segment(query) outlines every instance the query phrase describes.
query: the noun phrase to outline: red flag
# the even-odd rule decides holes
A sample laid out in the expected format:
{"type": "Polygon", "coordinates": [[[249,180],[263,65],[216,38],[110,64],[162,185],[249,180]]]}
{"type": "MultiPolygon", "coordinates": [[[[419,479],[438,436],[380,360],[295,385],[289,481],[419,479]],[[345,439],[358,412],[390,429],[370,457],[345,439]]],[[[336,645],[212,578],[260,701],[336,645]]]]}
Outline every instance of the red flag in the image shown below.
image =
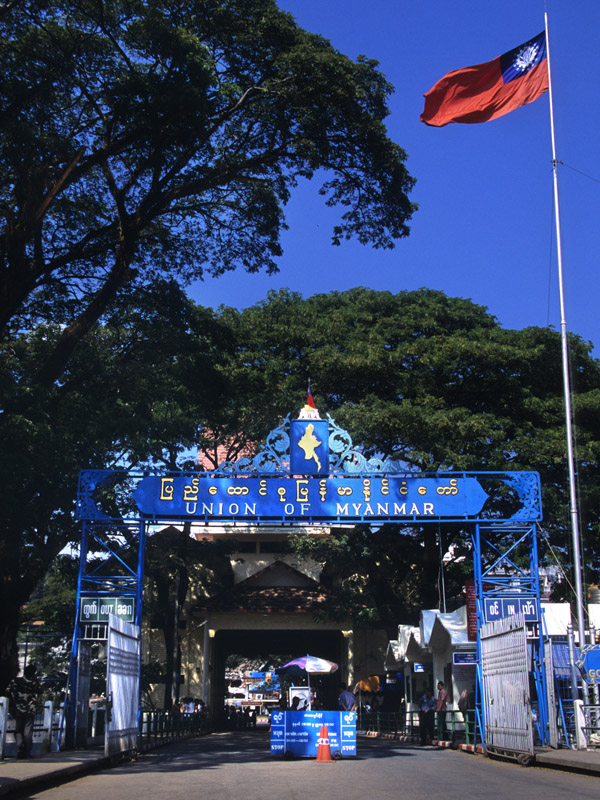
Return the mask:
{"type": "Polygon", "coordinates": [[[440,127],[452,122],[477,123],[492,120],[535,100],[548,90],[547,54],[545,31],[536,37],[487,63],[471,66],[448,73],[425,95],[425,107],[420,119],[428,125],[440,127]]]}
{"type": "Polygon", "coordinates": [[[307,405],[311,408],[316,410],[316,406],[313,400],[311,388],[310,384],[310,380],[309,381],[308,388],[307,405]]]}

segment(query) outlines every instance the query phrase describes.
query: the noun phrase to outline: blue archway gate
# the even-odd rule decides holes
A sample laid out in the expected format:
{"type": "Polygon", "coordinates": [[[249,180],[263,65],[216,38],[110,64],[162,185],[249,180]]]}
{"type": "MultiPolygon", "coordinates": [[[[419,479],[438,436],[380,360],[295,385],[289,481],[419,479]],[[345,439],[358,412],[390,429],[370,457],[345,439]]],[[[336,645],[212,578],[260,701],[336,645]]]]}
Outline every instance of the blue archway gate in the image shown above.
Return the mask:
{"type": "MultiPolygon", "coordinates": [[[[541,740],[545,742],[547,714],[541,627],[535,524],[542,518],[539,474],[531,472],[443,472],[417,475],[399,461],[368,458],[354,448],[349,433],[338,427],[330,416],[322,421],[314,410],[306,408],[308,418],[292,419],[288,416],[267,436],[265,448],[254,457],[221,464],[216,470],[190,472],[87,470],[80,474],[77,509],[83,528],[70,687],[76,687],[78,653],[82,642],[103,639],[109,613],[135,624],[141,624],[145,540],[152,526],[186,522],[207,524],[229,522],[290,524],[297,535],[303,526],[368,523],[375,526],[388,522],[404,524],[462,524],[473,543],[476,602],[477,630],[486,622],[516,613],[525,614],[539,707],[541,740]],[[102,562],[88,560],[91,553],[102,554],[102,562]]],[[[69,725],[76,730],[76,709],[83,704],[71,689],[69,725]]],[[[482,729],[485,729],[484,709],[480,708],[482,729]]]]}

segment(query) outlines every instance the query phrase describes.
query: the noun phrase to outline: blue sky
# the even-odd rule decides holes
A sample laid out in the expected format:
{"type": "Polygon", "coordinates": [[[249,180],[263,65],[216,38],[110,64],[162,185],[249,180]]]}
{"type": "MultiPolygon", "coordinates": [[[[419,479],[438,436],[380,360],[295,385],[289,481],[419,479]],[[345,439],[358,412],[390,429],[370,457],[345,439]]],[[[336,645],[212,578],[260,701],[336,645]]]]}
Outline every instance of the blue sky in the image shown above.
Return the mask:
{"type": "MultiPolygon", "coordinates": [[[[300,186],[285,210],[290,229],[282,236],[284,251],[278,276],[248,275],[240,271],[192,286],[191,295],[201,305],[217,307],[221,304],[244,308],[263,299],[269,289],[288,287],[305,295],[360,286],[396,292],[427,287],[482,304],[507,328],[551,325],[560,328],[548,95],[497,120],[477,125],[452,124],[438,130],[419,122],[424,93],[449,70],[488,61],[539,33],[544,27],[544,0],[505,0],[501,3],[461,0],[280,0],[279,6],[293,14],[301,27],[327,37],[337,49],[354,59],[359,53],[378,60],[381,70],[395,87],[387,123],[390,137],[408,152],[408,169],[418,182],[410,198],[421,206],[412,219],[410,238],[398,241],[393,251],[376,251],[353,242],[331,247],[330,234],[338,214],[325,208],[317,193],[318,181],[300,186]]],[[[600,249],[600,57],[600,2],[596,0],[547,0],[556,131],[559,184],[567,329],[594,343],[596,357],[600,351],[598,256],[600,249]]]]}

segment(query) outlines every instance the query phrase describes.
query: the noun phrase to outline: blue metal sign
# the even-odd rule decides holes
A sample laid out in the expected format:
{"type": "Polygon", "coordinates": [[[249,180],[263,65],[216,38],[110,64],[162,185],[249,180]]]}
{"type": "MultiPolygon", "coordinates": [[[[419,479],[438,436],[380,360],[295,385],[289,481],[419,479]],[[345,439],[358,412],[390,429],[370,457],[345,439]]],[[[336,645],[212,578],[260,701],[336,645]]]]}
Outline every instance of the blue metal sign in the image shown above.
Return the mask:
{"type": "Polygon", "coordinates": [[[364,475],[358,476],[325,476],[279,477],[218,476],[207,474],[164,475],[144,477],[134,492],[133,497],[141,514],[157,519],[192,518],[206,521],[224,519],[248,520],[265,519],[283,521],[335,520],[340,522],[439,519],[461,519],[475,517],[481,510],[488,497],[476,478],[440,476],[429,477],[364,475]]]}
{"type": "Polygon", "coordinates": [[[332,756],[356,756],[356,712],[316,711],[276,711],[271,713],[271,755],[290,755],[316,758],[321,727],[327,726],[329,743],[332,756]]]}
{"type": "Polygon", "coordinates": [[[79,610],[79,621],[87,623],[108,623],[109,614],[112,614],[128,622],[135,623],[135,612],[136,598],[133,596],[125,597],[103,596],[82,596],[80,599],[79,610]]]}
{"type": "Polygon", "coordinates": [[[453,665],[473,665],[477,663],[477,654],[475,650],[467,652],[453,652],[453,665]]]}
{"type": "Polygon", "coordinates": [[[123,520],[131,518],[134,502],[139,512],[135,519],[162,521],[193,520],[204,521],[383,523],[492,520],[496,523],[540,520],[542,516],[539,474],[533,472],[416,474],[408,472],[402,462],[366,457],[354,447],[348,433],[337,427],[333,419],[286,419],[267,436],[267,446],[254,457],[223,463],[214,472],[136,473],[116,470],[85,470],[80,475],[77,508],[78,519],[93,521],[123,520]],[[116,511],[116,501],[120,503],[121,512],[116,511]]]}
{"type": "Polygon", "coordinates": [[[290,421],[290,469],[293,474],[327,474],[329,470],[329,424],[327,420],[303,420],[298,419],[290,421]]]}
{"type": "Polygon", "coordinates": [[[600,644],[591,644],[586,646],[581,650],[579,658],[576,663],[580,670],[583,677],[586,682],[592,685],[600,684],[600,644]]]}
{"type": "Polygon", "coordinates": [[[533,597],[515,597],[484,597],[484,610],[486,623],[487,622],[518,614],[522,614],[526,622],[539,622],[539,607],[537,598],[533,597]]]}

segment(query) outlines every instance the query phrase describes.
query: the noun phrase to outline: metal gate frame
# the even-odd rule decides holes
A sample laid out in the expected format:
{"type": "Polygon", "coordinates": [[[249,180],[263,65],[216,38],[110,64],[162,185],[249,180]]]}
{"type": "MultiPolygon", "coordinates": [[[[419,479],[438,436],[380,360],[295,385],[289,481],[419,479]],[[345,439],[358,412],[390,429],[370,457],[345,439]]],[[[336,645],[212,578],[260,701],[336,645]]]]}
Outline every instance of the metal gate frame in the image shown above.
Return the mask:
{"type": "Polygon", "coordinates": [[[557,695],[555,681],[554,664],[554,660],[551,642],[546,638],[544,651],[545,655],[545,673],[547,693],[548,719],[549,745],[553,748],[558,748],[559,742],[557,695]]]}
{"type": "Polygon", "coordinates": [[[91,669],[91,642],[86,640],[79,640],[78,649],[76,687],[76,696],[77,700],[75,708],[75,747],[83,747],[87,746],[91,669]]]}
{"type": "MultiPolygon", "coordinates": [[[[67,725],[67,745],[74,740],[78,643],[84,639],[100,642],[106,639],[107,624],[89,625],[79,617],[81,602],[87,599],[120,598],[135,600],[135,625],[141,626],[145,546],[150,528],[160,524],[203,519],[204,510],[196,517],[197,486],[214,478],[221,490],[229,482],[261,484],[272,479],[288,481],[290,490],[295,486],[297,504],[285,504],[273,517],[273,510],[257,512],[255,523],[296,514],[303,523],[313,518],[304,514],[307,486],[337,481],[337,494],[357,492],[359,512],[349,513],[347,504],[337,502],[335,512],[319,511],[312,522],[373,522],[371,499],[372,481],[379,481],[381,496],[390,494],[392,480],[402,502],[410,482],[415,499],[407,516],[408,503],[393,503],[391,516],[386,502],[377,505],[377,512],[389,520],[406,524],[461,522],[472,537],[477,607],[477,631],[485,623],[484,602],[488,597],[508,598],[516,593],[521,600],[539,602],[538,565],[534,523],[542,519],[540,478],[536,472],[486,472],[418,474],[406,473],[405,463],[372,458],[368,460],[353,446],[351,437],[329,417],[327,423],[329,436],[324,432],[317,444],[327,448],[326,471],[318,474],[316,467],[303,476],[292,472],[292,426],[299,422],[313,425],[306,420],[290,420],[290,414],[266,437],[266,447],[253,458],[224,463],[208,473],[165,473],[158,471],[136,473],[125,470],[85,470],[80,473],[76,517],[83,523],[77,601],[77,618],[74,630],[65,714],[67,725]],[[174,512],[140,511],[131,516],[135,491],[147,484],[151,496],[160,485],[160,500],[170,501],[176,482],[182,493],[174,512]],[[501,550],[498,543],[508,536],[519,543],[527,539],[529,547],[528,567],[501,550]],[[457,505],[442,505],[436,517],[432,502],[419,506],[420,498],[428,492],[445,500],[456,496],[457,505]],[[511,577],[493,581],[493,567],[505,558],[511,577]],[[88,564],[88,553],[104,553],[101,568],[88,564]],[[97,506],[97,496],[105,494],[120,501],[97,506]],[[478,487],[477,503],[472,508],[467,502],[473,490],[478,487]],[[491,591],[486,588],[491,579],[493,584],[491,591]]],[[[541,738],[547,737],[547,709],[542,638],[538,634],[531,663],[540,709],[541,738]]],[[[222,521],[239,512],[240,505],[220,503],[216,518],[222,521]]],[[[480,641],[478,633],[478,694],[481,698],[480,641]]],[[[138,686],[142,660],[138,656],[138,686]]]]}
{"type": "Polygon", "coordinates": [[[120,753],[137,749],[139,740],[140,686],[140,674],[141,644],[140,627],[126,622],[111,614],[108,623],[107,650],[107,718],[105,730],[105,756],[109,757],[120,753]]]}
{"type": "MultiPolygon", "coordinates": [[[[491,624],[486,617],[486,609],[493,605],[530,605],[534,612],[530,618],[522,616],[525,627],[527,669],[532,681],[526,692],[529,699],[530,687],[535,690],[537,706],[537,731],[542,745],[549,745],[551,741],[548,706],[548,696],[545,662],[544,636],[542,630],[536,526],[532,523],[519,525],[477,523],[473,526],[472,535],[476,594],[478,635],[477,639],[478,659],[477,673],[484,749],[488,747],[486,712],[490,710],[490,704],[485,701],[486,688],[484,684],[482,665],[482,632],[487,624],[491,624]]],[[[494,702],[503,704],[500,695],[494,702]]],[[[504,616],[505,620],[513,617],[514,613],[504,616]]],[[[528,741],[524,753],[530,752],[528,741]]]]}
{"type": "MultiPolygon", "coordinates": [[[[88,597],[109,599],[114,597],[129,598],[135,605],[135,625],[141,628],[145,552],[147,537],[148,523],[140,520],[126,521],[95,521],[83,520],[80,550],[80,561],[75,612],[76,616],[72,643],[67,691],[61,728],[65,727],[65,743],[67,747],[76,747],[78,707],[89,700],[88,694],[81,695],[78,678],[79,668],[80,644],[84,641],[95,642],[103,646],[107,639],[108,621],[94,624],[85,623],[80,618],[81,605],[88,597]],[[91,553],[103,555],[99,564],[92,565],[88,558],[91,553]]],[[[141,656],[138,665],[138,679],[141,679],[141,656]]]]}
{"type": "Polygon", "coordinates": [[[530,761],[534,754],[533,719],[529,686],[529,668],[527,646],[527,627],[523,615],[515,615],[484,624],[480,630],[481,654],[482,698],[486,750],[495,754],[517,758],[520,762],[530,761]]]}

